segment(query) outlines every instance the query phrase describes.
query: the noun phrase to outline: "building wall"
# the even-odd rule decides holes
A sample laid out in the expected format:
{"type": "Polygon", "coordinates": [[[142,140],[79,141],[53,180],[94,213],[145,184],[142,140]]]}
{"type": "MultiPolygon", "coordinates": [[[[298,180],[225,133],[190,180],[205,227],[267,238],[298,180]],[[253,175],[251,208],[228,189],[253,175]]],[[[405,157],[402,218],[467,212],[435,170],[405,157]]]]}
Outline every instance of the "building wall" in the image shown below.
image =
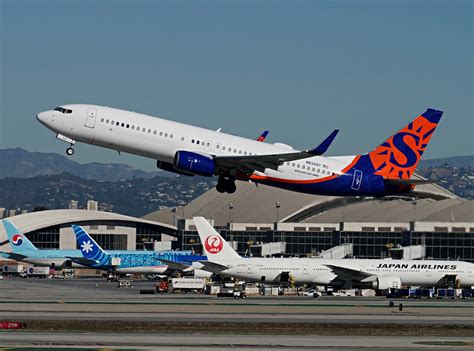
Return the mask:
{"type": "MultiPolygon", "coordinates": [[[[460,260],[474,262],[474,233],[446,231],[442,232],[426,231],[374,231],[341,231],[337,230],[329,231],[238,231],[220,230],[221,235],[228,241],[237,241],[236,247],[239,254],[246,255],[249,251],[249,245],[255,243],[286,242],[286,256],[302,256],[313,255],[345,243],[352,243],[354,257],[376,259],[389,257],[389,250],[398,245],[404,246],[415,245],[426,245],[426,258],[449,260],[460,260]]],[[[202,253],[202,248],[197,231],[184,231],[178,230],[178,240],[183,250],[193,250],[197,253],[202,253]]],[[[442,228],[446,228],[445,224],[442,228]]]]}

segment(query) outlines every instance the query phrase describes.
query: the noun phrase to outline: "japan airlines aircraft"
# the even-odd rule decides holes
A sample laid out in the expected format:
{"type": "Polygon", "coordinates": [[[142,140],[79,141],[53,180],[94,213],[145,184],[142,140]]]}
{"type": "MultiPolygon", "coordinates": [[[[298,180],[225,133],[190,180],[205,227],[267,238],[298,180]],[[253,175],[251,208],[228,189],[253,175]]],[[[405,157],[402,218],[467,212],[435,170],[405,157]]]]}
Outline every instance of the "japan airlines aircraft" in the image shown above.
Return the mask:
{"type": "Polygon", "coordinates": [[[77,104],[73,105],[63,105],[52,110],[39,113],[37,119],[56,134],[57,138],[70,144],[66,154],[73,155],[73,146],[77,141],[143,156],[157,160],[157,168],[185,175],[218,176],[217,191],[231,193],[236,191],[235,180],[250,181],[304,193],[341,196],[381,196],[410,193],[416,185],[425,182],[410,179],[437,126],[442,115],[441,111],[429,109],[386,140],[372,151],[362,155],[322,157],[339,131],[334,131],[318,146],[305,151],[298,151],[287,145],[280,143],[271,144],[214,131],[127,111],[96,105],[77,104]]]}
{"type": "Polygon", "coordinates": [[[453,283],[457,280],[462,287],[470,287],[474,285],[474,264],[460,261],[369,259],[329,259],[307,258],[242,258],[203,217],[194,217],[195,224],[208,261],[203,263],[203,269],[218,274],[235,277],[246,281],[275,283],[279,282],[284,275],[291,275],[297,284],[312,284],[339,287],[368,287],[380,290],[405,286],[423,286],[427,287],[444,286],[449,282],[453,283]]]}
{"type": "MultiPolygon", "coordinates": [[[[81,250],[67,249],[69,250],[51,249],[37,249],[35,245],[8,219],[4,219],[2,222],[12,248],[12,252],[3,252],[2,256],[6,258],[41,266],[53,267],[57,269],[70,268],[88,268],[86,262],[82,262],[83,257],[81,250]]],[[[158,257],[166,258],[169,261],[177,261],[184,257],[191,257],[191,251],[165,251],[161,252],[151,251],[106,251],[113,257],[120,257],[131,254],[140,255],[143,261],[152,262],[157,266],[153,268],[147,268],[147,272],[139,272],[142,273],[151,273],[160,274],[167,270],[167,266],[158,264],[158,257]]]]}

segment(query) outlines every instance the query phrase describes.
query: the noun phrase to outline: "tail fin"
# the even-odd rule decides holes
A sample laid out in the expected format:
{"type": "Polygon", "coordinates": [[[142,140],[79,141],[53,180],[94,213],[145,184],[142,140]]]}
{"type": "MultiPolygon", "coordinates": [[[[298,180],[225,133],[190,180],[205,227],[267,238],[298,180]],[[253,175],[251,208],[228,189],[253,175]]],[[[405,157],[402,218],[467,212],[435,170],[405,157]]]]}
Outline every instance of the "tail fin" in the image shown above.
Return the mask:
{"type": "Polygon", "coordinates": [[[426,112],[416,118],[403,128],[394,134],[384,142],[368,154],[375,169],[375,174],[380,175],[387,179],[410,179],[440,120],[443,112],[429,108],[426,112]]]}
{"type": "Polygon", "coordinates": [[[256,140],[260,142],[264,142],[269,133],[269,131],[264,131],[256,140]]]}
{"type": "Polygon", "coordinates": [[[38,250],[33,244],[9,219],[3,219],[2,222],[5,229],[10,243],[12,247],[12,252],[17,253],[28,250],[38,250]]]}
{"type": "Polygon", "coordinates": [[[108,255],[94,240],[81,226],[77,225],[72,225],[76,238],[77,245],[81,252],[84,258],[100,263],[105,264],[108,259],[108,255]]]}
{"type": "Polygon", "coordinates": [[[207,257],[209,261],[220,261],[229,259],[242,258],[224,239],[209,223],[205,218],[201,217],[194,217],[194,222],[196,226],[203,248],[204,252],[207,257]]]}

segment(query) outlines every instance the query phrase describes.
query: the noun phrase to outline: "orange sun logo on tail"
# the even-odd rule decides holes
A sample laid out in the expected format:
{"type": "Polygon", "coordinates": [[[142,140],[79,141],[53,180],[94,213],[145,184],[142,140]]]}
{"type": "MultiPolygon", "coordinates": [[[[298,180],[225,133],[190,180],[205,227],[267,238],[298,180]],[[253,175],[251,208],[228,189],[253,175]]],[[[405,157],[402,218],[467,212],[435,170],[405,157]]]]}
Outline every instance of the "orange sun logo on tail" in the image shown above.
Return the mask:
{"type": "Polygon", "coordinates": [[[370,159],[373,165],[376,170],[375,174],[380,175],[388,179],[409,179],[414,171],[433,134],[442,115],[442,111],[429,109],[425,112],[392,136],[379,146],[369,153],[370,159]]]}

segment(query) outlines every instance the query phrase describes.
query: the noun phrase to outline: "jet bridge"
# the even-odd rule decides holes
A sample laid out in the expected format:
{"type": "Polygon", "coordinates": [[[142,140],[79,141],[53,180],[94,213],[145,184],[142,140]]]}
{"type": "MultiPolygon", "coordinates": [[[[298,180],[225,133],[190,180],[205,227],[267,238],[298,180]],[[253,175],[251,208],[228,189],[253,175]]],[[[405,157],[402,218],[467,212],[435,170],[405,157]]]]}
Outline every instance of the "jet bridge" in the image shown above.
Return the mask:
{"type": "Polygon", "coordinates": [[[335,259],[340,259],[348,257],[351,257],[353,254],[353,244],[351,243],[347,243],[345,244],[333,247],[327,250],[322,252],[317,256],[314,258],[335,259]]]}
{"type": "Polygon", "coordinates": [[[389,254],[392,259],[401,259],[405,260],[422,259],[425,257],[426,253],[426,246],[424,245],[413,245],[411,246],[403,246],[405,247],[400,246],[393,248],[389,249],[389,254]]]}

